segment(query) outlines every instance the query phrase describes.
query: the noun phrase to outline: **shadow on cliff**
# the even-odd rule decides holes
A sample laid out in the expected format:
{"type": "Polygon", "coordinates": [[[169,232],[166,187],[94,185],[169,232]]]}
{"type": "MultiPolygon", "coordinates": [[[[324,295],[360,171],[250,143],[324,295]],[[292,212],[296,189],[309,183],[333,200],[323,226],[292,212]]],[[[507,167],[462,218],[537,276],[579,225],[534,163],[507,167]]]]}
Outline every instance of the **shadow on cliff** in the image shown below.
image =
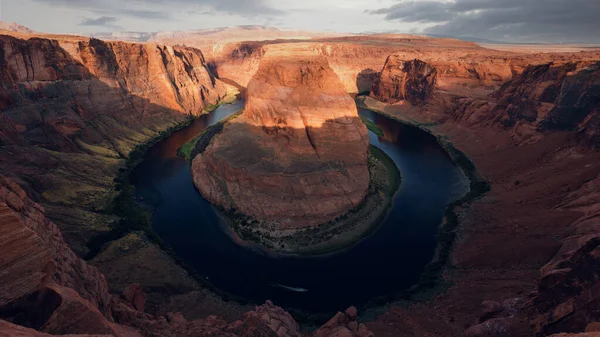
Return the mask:
{"type": "MultiPolygon", "coordinates": [[[[153,87],[128,82],[127,76],[139,76],[139,68],[135,74],[123,73],[111,44],[95,39],[79,42],[79,48],[86,49],[94,60],[86,60],[88,65],[92,64],[102,78],[92,74],[86,65],[75,59],[54,40],[35,38],[24,40],[7,36],[0,36],[0,61],[6,63],[4,54],[8,45],[23,54],[24,70],[2,64],[0,91],[0,172],[18,182],[34,200],[45,206],[49,216],[60,228],[66,241],[79,256],[85,256],[100,249],[103,243],[116,239],[133,230],[149,230],[149,217],[137,207],[131,198],[124,198],[123,193],[132,194],[127,175],[140,159],[148,145],[167,135],[173,130],[189,123],[193,115],[201,113],[201,108],[212,108],[214,95],[209,88],[216,90],[214,77],[209,73],[211,83],[202,83],[197,92],[204,102],[185,105],[177,84],[172,80],[175,101],[167,93],[157,92],[152,101],[133,92],[128,88],[153,90],[153,87]],[[31,52],[44,49],[46,59],[38,60],[39,64],[33,64],[31,52]],[[180,110],[154,103],[155,101],[181,106],[180,110]],[[183,106],[199,106],[198,111],[189,111],[183,106]],[[114,198],[114,188],[122,194],[114,198]],[[121,218],[116,223],[113,215],[121,218]]],[[[162,61],[166,72],[176,66],[163,57],[162,61]]],[[[187,59],[183,63],[189,76],[197,76],[193,69],[187,68],[187,59]]],[[[184,57],[176,49],[171,57],[184,57]]]]}
{"type": "Polygon", "coordinates": [[[361,71],[358,75],[356,81],[356,85],[358,89],[358,95],[368,95],[372,90],[373,86],[377,81],[379,79],[380,73],[379,71],[376,71],[370,68],[368,68],[361,71]]]}

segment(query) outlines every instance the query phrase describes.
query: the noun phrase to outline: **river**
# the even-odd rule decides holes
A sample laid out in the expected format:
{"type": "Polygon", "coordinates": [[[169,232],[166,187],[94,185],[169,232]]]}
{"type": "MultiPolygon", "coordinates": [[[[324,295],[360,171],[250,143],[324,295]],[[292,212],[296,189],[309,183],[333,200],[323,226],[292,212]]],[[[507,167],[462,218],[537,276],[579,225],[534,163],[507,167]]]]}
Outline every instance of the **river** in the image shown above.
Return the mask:
{"type": "Polygon", "coordinates": [[[287,257],[277,256],[237,243],[223,225],[212,205],[201,196],[194,186],[189,165],[186,160],[177,155],[178,148],[208,127],[243,108],[244,102],[238,101],[233,104],[220,106],[217,110],[196,120],[188,127],[176,132],[150,149],[129,177],[136,188],[136,196],[154,208],[152,220],[155,232],[198,274],[222,291],[260,303],[268,299],[287,309],[293,308],[315,313],[321,313],[342,310],[351,305],[361,306],[371,299],[405,289],[414,284],[425,267],[434,257],[436,246],[436,231],[443,218],[445,207],[469,191],[469,181],[431,134],[367,110],[359,109],[360,114],[375,122],[386,134],[382,138],[370,132],[371,144],[378,147],[394,160],[401,173],[402,182],[387,216],[374,233],[346,250],[318,257],[287,257]]]}

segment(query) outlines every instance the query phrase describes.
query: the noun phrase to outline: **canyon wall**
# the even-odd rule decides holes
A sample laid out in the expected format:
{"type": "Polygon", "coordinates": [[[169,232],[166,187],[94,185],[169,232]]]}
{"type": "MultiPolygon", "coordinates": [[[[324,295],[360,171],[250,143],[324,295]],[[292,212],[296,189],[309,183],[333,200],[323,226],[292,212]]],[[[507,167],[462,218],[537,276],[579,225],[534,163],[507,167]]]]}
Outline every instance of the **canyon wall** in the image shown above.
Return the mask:
{"type": "MultiPolygon", "coordinates": [[[[564,332],[576,333],[594,330],[599,317],[598,248],[599,198],[600,154],[597,150],[598,135],[596,123],[599,101],[597,95],[599,54],[591,52],[572,54],[537,54],[522,71],[489,95],[482,95],[477,91],[451,91],[438,84],[431,98],[417,107],[396,94],[392,104],[384,104],[370,98],[362,99],[368,106],[409,123],[423,125],[467,154],[491,185],[491,193],[458,210],[461,227],[456,234],[458,238],[451,260],[453,276],[445,274],[454,283],[448,290],[438,295],[431,305],[416,306],[410,309],[395,308],[368,326],[377,334],[394,334],[444,336],[450,335],[479,336],[547,336],[564,332]]],[[[397,84],[407,77],[402,64],[413,59],[400,57],[394,68],[380,82],[384,93],[397,92],[397,84]]],[[[444,73],[443,65],[432,61],[431,66],[444,73]]]]}
{"type": "Polygon", "coordinates": [[[0,171],[14,179],[38,201],[43,203],[50,215],[62,230],[68,243],[80,255],[88,254],[87,241],[92,237],[110,230],[109,225],[115,220],[100,213],[115,195],[113,179],[129,154],[136,146],[157,136],[164,130],[201,113],[203,109],[216,103],[228,93],[228,86],[215,79],[206,66],[201,51],[190,48],[102,41],[77,37],[15,35],[1,35],[0,40],[0,147],[0,171]]]}
{"type": "Polygon", "coordinates": [[[488,85],[500,86],[502,82],[511,78],[513,72],[522,71],[522,62],[515,59],[514,64],[506,58],[506,53],[485,49],[473,43],[450,39],[438,39],[419,36],[387,35],[368,35],[362,36],[322,39],[314,39],[310,41],[275,41],[231,43],[207,55],[208,62],[220,77],[232,80],[243,86],[247,84],[257,70],[263,55],[271,48],[287,48],[291,50],[295,48],[309,49],[327,58],[331,67],[339,77],[349,93],[368,92],[377,78],[388,57],[393,54],[401,54],[404,60],[420,59],[428,61],[435,60],[441,62],[452,61],[454,66],[439,72],[440,76],[454,79],[450,84],[463,85],[484,82],[488,85]],[[493,69],[489,75],[487,69],[493,69]]]}
{"type": "Polygon", "coordinates": [[[359,118],[356,107],[335,73],[329,66],[326,58],[311,50],[297,46],[291,50],[287,48],[269,50],[261,62],[260,68],[248,85],[246,107],[242,115],[226,125],[222,133],[215,137],[205,151],[194,159],[192,168],[195,184],[208,200],[228,210],[236,210],[255,219],[278,223],[277,228],[293,228],[318,225],[334,219],[360,204],[366,194],[369,184],[369,173],[367,167],[367,159],[369,140],[366,128],[359,118]]]}

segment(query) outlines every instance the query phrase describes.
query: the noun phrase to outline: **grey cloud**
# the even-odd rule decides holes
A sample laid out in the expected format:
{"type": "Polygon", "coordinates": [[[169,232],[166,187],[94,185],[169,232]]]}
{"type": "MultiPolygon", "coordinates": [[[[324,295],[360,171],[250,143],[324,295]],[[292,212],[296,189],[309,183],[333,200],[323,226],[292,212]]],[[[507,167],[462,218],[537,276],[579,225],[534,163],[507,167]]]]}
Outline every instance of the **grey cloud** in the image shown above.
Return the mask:
{"type": "Polygon", "coordinates": [[[101,16],[103,17],[93,18],[87,18],[83,19],[79,25],[80,26],[114,26],[118,19],[115,17],[105,16],[101,16]]]}
{"type": "MultiPolygon", "coordinates": [[[[115,14],[120,13],[131,17],[155,19],[172,19],[171,13],[178,8],[192,7],[201,8],[210,13],[217,12],[248,17],[282,15],[284,12],[268,5],[264,0],[134,0],[110,1],[106,0],[102,1],[94,0],[33,0],[40,2],[49,3],[66,7],[84,9],[99,14],[115,14]],[[149,10],[145,8],[149,7],[161,9],[159,10],[149,10]]],[[[189,10],[186,12],[195,12],[189,10]]]]}
{"type": "Polygon", "coordinates": [[[435,25],[426,29],[423,33],[463,37],[475,37],[520,42],[587,42],[600,43],[600,38],[597,33],[600,29],[600,20],[596,19],[600,11],[600,1],[594,0],[457,0],[454,2],[428,1],[401,1],[393,6],[367,12],[371,14],[383,15],[386,20],[394,21],[428,23],[435,25]]]}
{"type": "MultiPolygon", "coordinates": [[[[272,15],[279,15],[284,14],[284,12],[268,5],[262,0],[183,0],[174,0],[176,2],[193,5],[197,5],[203,7],[207,7],[215,11],[231,14],[237,14],[245,16],[255,16],[259,15],[263,16],[272,15]]],[[[150,0],[148,1],[169,3],[170,1],[150,0]]]]}
{"type": "Polygon", "coordinates": [[[141,10],[122,9],[122,10],[117,11],[127,16],[138,18],[147,19],[171,19],[172,17],[170,14],[164,11],[141,10]]]}
{"type": "Polygon", "coordinates": [[[391,7],[366,12],[373,14],[384,14],[386,20],[401,20],[405,22],[443,22],[451,19],[456,15],[450,9],[448,5],[444,3],[435,1],[413,1],[409,2],[402,2],[391,7]]]}

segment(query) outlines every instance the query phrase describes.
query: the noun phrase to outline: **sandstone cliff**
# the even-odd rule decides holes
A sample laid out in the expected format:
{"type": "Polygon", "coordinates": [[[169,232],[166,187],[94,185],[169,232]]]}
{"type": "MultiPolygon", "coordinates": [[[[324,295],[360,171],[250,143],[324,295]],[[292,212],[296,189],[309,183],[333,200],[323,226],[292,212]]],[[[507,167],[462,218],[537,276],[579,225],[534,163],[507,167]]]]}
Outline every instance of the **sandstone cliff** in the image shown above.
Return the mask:
{"type": "Polygon", "coordinates": [[[0,171],[12,177],[46,207],[50,215],[63,230],[67,241],[81,256],[87,253],[87,241],[92,237],[107,230],[112,219],[97,212],[103,210],[113,195],[113,179],[129,153],[139,144],[157,136],[162,131],[216,103],[227,94],[227,86],[215,79],[205,66],[203,55],[196,49],[112,42],[76,37],[49,36],[44,38],[27,35],[10,36],[2,35],[0,39],[0,171]]]}
{"type": "Polygon", "coordinates": [[[0,175],[0,222],[2,226],[2,232],[0,250],[1,261],[0,270],[0,283],[3,287],[0,291],[0,308],[19,298],[42,289],[49,283],[54,282],[60,285],[73,288],[105,315],[110,316],[110,297],[105,279],[95,268],[88,265],[77,257],[64,242],[60,231],[53,223],[46,218],[44,209],[39,205],[31,201],[18,185],[0,175]]]}
{"type": "Polygon", "coordinates": [[[195,158],[192,168],[196,185],[206,198],[228,210],[237,210],[256,219],[277,222],[280,228],[291,228],[317,225],[335,219],[360,203],[365,195],[369,184],[369,173],[367,167],[368,139],[367,130],[358,117],[356,106],[345,90],[325,58],[305,49],[273,49],[263,58],[259,70],[248,85],[248,98],[245,111],[241,116],[225,126],[223,132],[215,137],[206,150],[195,158]]]}
{"type": "Polygon", "coordinates": [[[400,61],[395,57],[391,56],[387,61],[376,82],[373,87],[371,95],[380,101],[388,103],[392,103],[404,100],[416,105],[426,103],[431,97],[435,89],[436,84],[437,70],[428,64],[420,60],[406,61],[400,61]]]}
{"type": "Polygon", "coordinates": [[[600,61],[574,61],[565,63],[550,63],[528,67],[522,75],[507,83],[494,95],[498,102],[494,112],[507,127],[525,128],[529,125],[535,127],[538,132],[559,131],[570,131],[575,133],[580,141],[600,149],[600,61]]]}

